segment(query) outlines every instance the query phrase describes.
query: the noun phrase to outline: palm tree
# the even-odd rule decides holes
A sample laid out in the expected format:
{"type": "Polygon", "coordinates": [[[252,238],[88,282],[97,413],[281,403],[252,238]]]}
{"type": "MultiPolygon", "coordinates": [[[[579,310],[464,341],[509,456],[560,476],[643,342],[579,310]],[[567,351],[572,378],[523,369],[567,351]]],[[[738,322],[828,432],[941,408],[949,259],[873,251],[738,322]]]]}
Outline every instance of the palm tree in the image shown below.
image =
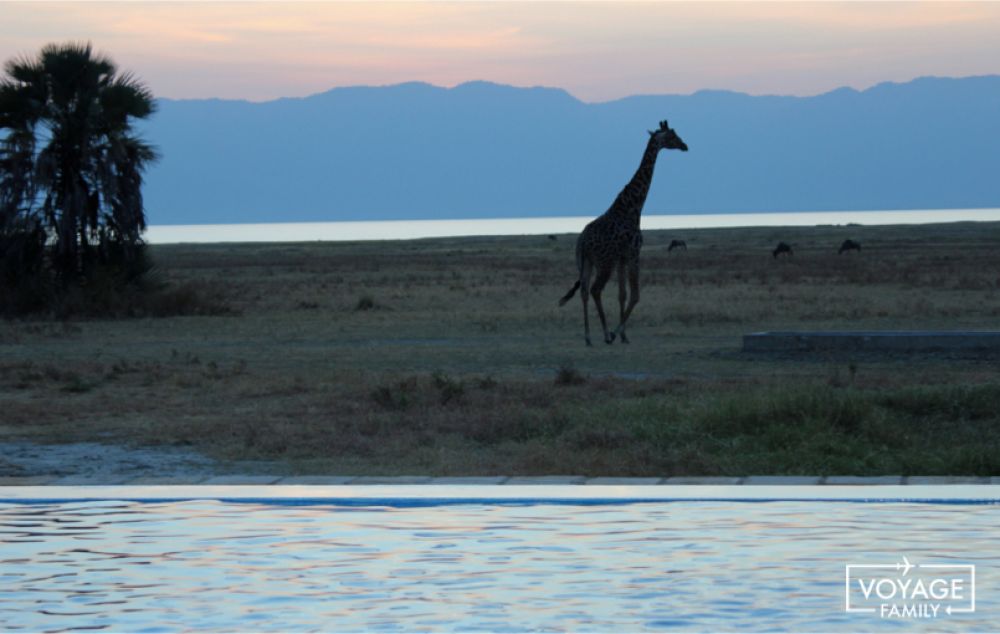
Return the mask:
{"type": "Polygon", "coordinates": [[[99,266],[109,266],[133,279],[145,271],[142,233],[146,226],[141,190],[143,170],[157,157],[155,151],[134,133],[131,120],[149,117],[156,107],[150,90],[130,73],[119,73],[110,58],[94,53],[90,44],[47,44],[35,58],[10,59],[4,66],[5,75],[0,81],[0,129],[8,132],[0,144],[0,235],[43,235],[43,244],[48,244],[55,274],[64,285],[85,280],[99,266]]]}

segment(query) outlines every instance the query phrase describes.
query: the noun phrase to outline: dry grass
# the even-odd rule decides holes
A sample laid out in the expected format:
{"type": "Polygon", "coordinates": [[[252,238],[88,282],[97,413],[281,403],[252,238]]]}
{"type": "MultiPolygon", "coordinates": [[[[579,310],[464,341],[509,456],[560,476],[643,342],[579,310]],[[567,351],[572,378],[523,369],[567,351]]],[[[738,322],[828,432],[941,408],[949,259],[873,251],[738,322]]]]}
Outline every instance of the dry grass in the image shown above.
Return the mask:
{"type": "MultiPolygon", "coordinates": [[[[212,314],[120,320],[4,322],[0,329],[0,435],[48,441],[93,440],[188,445],[223,459],[258,458],[280,461],[287,472],[483,474],[496,473],[581,473],[593,475],[798,473],[1000,473],[1000,415],[980,405],[997,396],[998,360],[933,356],[760,358],[738,352],[744,332],[784,329],[996,329],[1000,321],[1000,271],[995,267],[1000,224],[963,223],[920,227],[819,227],[647,232],[643,261],[643,296],[629,329],[633,344],[584,348],[579,302],[559,308],[555,302],[573,282],[573,236],[421,240],[402,242],[165,246],[150,249],[160,274],[182,303],[187,288],[211,298],[212,314]],[[775,261],[769,252],[780,239],[793,245],[795,256],[775,261]],[[863,252],[838,255],[835,249],[847,237],[862,242],[863,252]],[[689,251],[666,253],[671,238],[685,238],[689,251]]],[[[618,315],[615,285],[605,294],[608,313],[618,315]]]]}

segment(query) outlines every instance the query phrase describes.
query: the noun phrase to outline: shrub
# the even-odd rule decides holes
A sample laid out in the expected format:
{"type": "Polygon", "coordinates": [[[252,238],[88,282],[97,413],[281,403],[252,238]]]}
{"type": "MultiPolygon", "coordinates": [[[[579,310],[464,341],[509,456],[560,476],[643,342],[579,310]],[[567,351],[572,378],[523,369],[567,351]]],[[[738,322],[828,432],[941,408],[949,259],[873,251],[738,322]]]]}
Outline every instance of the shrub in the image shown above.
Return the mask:
{"type": "Polygon", "coordinates": [[[355,311],[366,311],[375,309],[376,305],[374,299],[369,295],[360,297],[355,307],[355,311]]]}
{"type": "Polygon", "coordinates": [[[10,316],[35,312],[44,308],[54,294],[53,281],[50,270],[46,266],[45,233],[38,226],[16,225],[0,232],[0,315],[10,316]]]}
{"type": "Polygon", "coordinates": [[[576,369],[571,365],[565,364],[560,366],[556,374],[555,381],[555,385],[560,386],[565,386],[580,385],[586,382],[586,378],[576,369]]]}
{"type": "Polygon", "coordinates": [[[387,385],[382,385],[375,388],[370,395],[373,401],[382,407],[392,410],[407,410],[413,401],[413,393],[414,385],[412,381],[402,381],[393,386],[387,385]]]}
{"type": "Polygon", "coordinates": [[[464,394],[465,390],[463,381],[455,380],[440,372],[437,372],[432,375],[432,380],[435,387],[439,390],[440,396],[440,401],[442,405],[447,404],[452,401],[460,399],[464,394]]]}

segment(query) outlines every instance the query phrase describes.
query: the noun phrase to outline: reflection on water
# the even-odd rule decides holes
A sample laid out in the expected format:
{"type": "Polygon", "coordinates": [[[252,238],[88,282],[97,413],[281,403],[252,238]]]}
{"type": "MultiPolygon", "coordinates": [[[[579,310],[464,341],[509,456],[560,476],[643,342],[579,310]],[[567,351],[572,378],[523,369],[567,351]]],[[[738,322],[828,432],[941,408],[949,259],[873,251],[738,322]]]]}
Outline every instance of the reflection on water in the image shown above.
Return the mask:
{"type": "MultiPolygon", "coordinates": [[[[155,225],[148,228],[144,236],[149,243],[214,242],[262,242],[384,240],[483,235],[538,235],[579,232],[593,218],[589,216],[486,219],[444,220],[366,221],[208,225],[155,225]]],[[[768,213],[672,215],[643,215],[642,225],[645,230],[754,226],[807,226],[856,223],[865,225],[912,224],[965,221],[1000,221],[1000,209],[952,209],[946,210],[768,213]]]]}
{"type": "Polygon", "coordinates": [[[193,501],[168,503],[84,502],[24,505],[0,503],[0,629],[7,631],[57,631],[83,628],[114,631],[238,630],[267,631],[464,631],[809,630],[994,630],[1000,621],[997,526],[1000,506],[964,505],[785,502],[673,502],[594,506],[550,505],[467,505],[412,508],[265,505],[193,501]],[[844,612],[844,565],[850,563],[897,561],[904,554],[913,562],[950,561],[977,565],[977,613],[936,620],[891,621],[844,612]]]}

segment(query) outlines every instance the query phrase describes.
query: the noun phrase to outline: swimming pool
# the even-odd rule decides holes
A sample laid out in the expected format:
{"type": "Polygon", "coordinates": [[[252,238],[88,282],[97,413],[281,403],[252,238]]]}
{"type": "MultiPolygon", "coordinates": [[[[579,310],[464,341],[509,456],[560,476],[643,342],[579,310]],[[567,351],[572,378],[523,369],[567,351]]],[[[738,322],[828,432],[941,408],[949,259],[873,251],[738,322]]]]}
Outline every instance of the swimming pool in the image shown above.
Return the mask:
{"type": "Polygon", "coordinates": [[[0,499],[0,630],[13,631],[100,629],[111,631],[519,631],[532,630],[589,631],[723,631],[994,630],[999,626],[1000,547],[997,532],[1000,508],[978,493],[946,503],[907,500],[884,486],[873,495],[837,496],[831,487],[785,487],[784,499],[751,491],[742,495],[706,488],[649,496],[608,486],[604,491],[581,492],[582,487],[540,487],[536,492],[512,491],[490,499],[480,486],[430,495],[371,487],[361,496],[302,495],[303,487],[231,487],[199,497],[177,487],[145,487],[141,496],[129,487],[39,487],[0,499]],[[914,619],[845,611],[845,566],[900,563],[904,557],[915,565],[975,566],[976,610],[914,619]]]}

